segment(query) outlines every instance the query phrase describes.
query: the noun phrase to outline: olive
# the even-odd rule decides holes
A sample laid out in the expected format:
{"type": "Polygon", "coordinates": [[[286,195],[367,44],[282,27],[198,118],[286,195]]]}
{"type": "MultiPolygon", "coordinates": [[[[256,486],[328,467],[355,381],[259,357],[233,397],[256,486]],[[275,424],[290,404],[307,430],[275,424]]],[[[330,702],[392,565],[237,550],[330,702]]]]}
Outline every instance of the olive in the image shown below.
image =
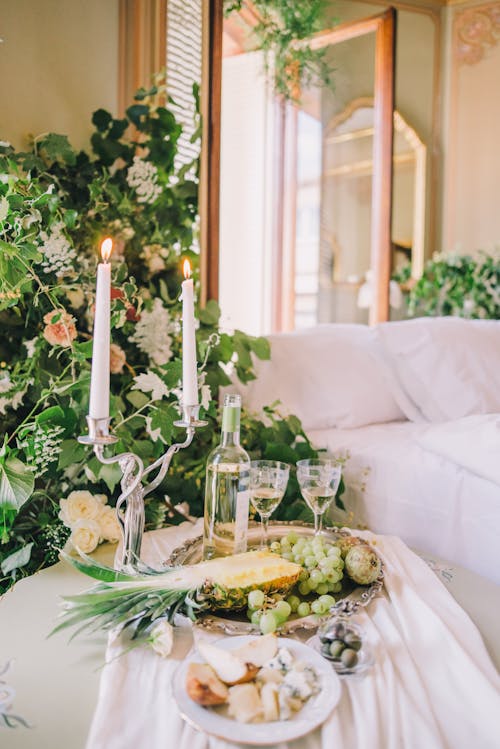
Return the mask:
{"type": "Polygon", "coordinates": [[[330,628],[329,634],[332,635],[332,639],[342,640],[347,631],[344,624],[341,622],[337,622],[330,628]]]}
{"type": "Polygon", "coordinates": [[[357,664],[358,660],[358,656],[355,650],[349,648],[345,648],[341,654],[340,658],[343,665],[347,668],[353,668],[357,664]]]}
{"type": "Polygon", "coordinates": [[[341,640],[334,640],[329,647],[329,655],[335,659],[338,659],[341,655],[345,648],[344,642],[341,640]]]}
{"type": "Polygon", "coordinates": [[[357,634],[350,632],[345,635],[344,640],[345,644],[351,649],[355,651],[359,651],[361,647],[362,643],[357,634]]]}
{"type": "Polygon", "coordinates": [[[329,645],[335,638],[335,634],[330,631],[326,632],[323,632],[319,634],[320,643],[329,645]]]}

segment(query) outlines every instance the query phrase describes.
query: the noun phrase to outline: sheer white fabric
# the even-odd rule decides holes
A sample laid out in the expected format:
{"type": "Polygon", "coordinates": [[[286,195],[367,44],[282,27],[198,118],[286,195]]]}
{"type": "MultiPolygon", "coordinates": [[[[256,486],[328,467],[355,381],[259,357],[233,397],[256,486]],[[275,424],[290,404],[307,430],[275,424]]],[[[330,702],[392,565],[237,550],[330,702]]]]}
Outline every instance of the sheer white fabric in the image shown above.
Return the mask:
{"type": "MultiPolygon", "coordinates": [[[[366,531],[384,560],[386,575],[386,594],[373,602],[358,618],[376,655],[376,665],[365,677],[345,679],[340,703],[326,723],[304,739],[288,745],[289,749],[354,749],[468,749],[473,746],[489,749],[498,748],[498,716],[500,712],[500,679],[485,649],[478,630],[429,568],[398,539],[393,537],[376,537],[366,531]]],[[[198,732],[182,721],[171,695],[171,683],[177,667],[193,646],[190,628],[177,631],[175,648],[170,658],[165,660],[142,646],[111,661],[103,671],[98,702],[86,749],[230,749],[236,746],[198,732]]],[[[144,559],[155,565],[186,538],[201,532],[199,523],[195,526],[159,531],[145,537],[144,559]]],[[[108,661],[120,652],[120,643],[109,642],[108,661]]]]}

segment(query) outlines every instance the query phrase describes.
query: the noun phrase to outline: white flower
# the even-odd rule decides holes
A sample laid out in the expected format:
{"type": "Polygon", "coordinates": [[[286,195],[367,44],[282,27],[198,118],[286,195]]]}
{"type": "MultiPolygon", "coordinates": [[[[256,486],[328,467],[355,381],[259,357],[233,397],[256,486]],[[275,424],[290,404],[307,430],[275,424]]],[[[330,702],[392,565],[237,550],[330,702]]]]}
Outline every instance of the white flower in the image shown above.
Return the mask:
{"type": "Polygon", "coordinates": [[[151,635],[149,640],[154,651],[163,657],[168,657],[173,649],[174,628],[167,620],[161,620],[151,629],[151,635]]]}
{"type": "Polygon", "coordinates": [[[11,146],[10,142],[2,140],[0,140],[0,147],[4,147],[7,148],[11,146]]]}
{"type": "Polygon", "coordinates": [[[35,337],[35,338],[28,340],[23,341],[23,345],[25,346],[27,353],[27,358],[31,358],[34,356],[36,344],[38,340],[38,337],[35,337]]]}
{"type": "Polygon", "coordinates": [[[129,339],[129,341],[135,343],[139,349],[150,357],[151,361],[158,365],[162,365],[168,362],[172,355],[171,348],[172,339],[169,334],[173,329],[173,325],[168,310],[164,307],[160,298],[156,297],[153,302],[153,306],[151,310],[144,309],[141,313],[141,318],[136,324],[134,333],[129,339]]]}
{"type": "Polygon", "coordinates": [[[154,203],[157,198],[162,192],[162,187],[157,182],[158,176],[158,172],[155,166],[151,163],[144,160],[135,155],[132,166],[127,170],[127,184],[136,191],[137,199],[138,203],[154,203]]]}
{"type": "Polygon", "coordinates": [[[63,276],[69,272],[73,271],[73,261],[75,261],[77,256],[76,249],[72,247],[68,239],[64,233],[64,222],[57,222],[50,227],[50,234],[44,231],[40,232],[40,238],[42,243],[39,248],[43,256],[40,265],[46,273],[53,272],[59,277],[63,276]]]}
{"type": "Polygon", "coordinates": [[[121,539],[122,535],[121,527],[116,514],[115,508],[105,505],[107,506],[103,506],[98,516],[97,521],[100,527],[100,534],[103,539],[110,542],[115,543],[121,539]]]}
{"type": "Polygon", "coordinates": [[[28,447],[28,456],[27,461],[33,471],[39,476],[43,476],[51,464],[55,463],[59,458],[61,438],[65,430],[63,426],[59,425],[39,425],[35,423],[25,434],[25,442],[19,443],[19,447],[28,447]]]}
{"type": "Polygon", "coordinates": [[[165,396],[169,396],[169,390],[165,384],[158,375],[150,371],[134,377],[135,384],[130,388],[133,390],[138,390],[145,393],[151,393],[151,400],[160,400],[165,396]]]}
{"type": "Polygon", "coordinates": [[[160,439],[165,445],[167,444],[161,435],[161,427],[157,427],[154,430],[151,425],[153,421],[152,416],[146,416],[146,432],[150,435],[152,442],[156,442],[160,439]]]}
{"type": "Polygon", "coordinates": [[[165,261],[168,257],[170,251],[159,244],[145,245],[140,256],[144,259],[151,276],[166,269],[166,265],[165,261]]]}
{"type": "Polygon", "coordinates": [[[166,444],[161,434],[161,427],[157,427],[156,429],[152,429],[152,417],[146,415],[145,420],[146,424],[145,425],[146,431],[149,436],[153,442],[160,440],[166,444]]]}
{"type": "Polygon", "coordinates": [[[12,388],[12,382],[10,378],[10,372],[3,372],[0,376],[0,393],[4,393],[8,391],[12,388]]]}
{"type": "Polygon", "coordinates": [[[100,534],[101,532],[99,524],[94,520],[88,519],[80,519],[74,524],[69,540],[75,549],[86,554],[92,553],[97,546],[100,540],[100,534]]]}
{"type": "Polygon", "coordinates": [[[42,220],[42,216],[40,212],[36,209],[31,209],[30,213],[22,219],[22,227],[26,230],[30,228],[34,223],[40,223],[42,220]]]}
{"type": "Polygon", "coordinates": [[[3,221],[2,222],[6,219],[9,209],[9,202],[6,197],[2,197],[0,200],[0,221],[3,221]]]}
{"type": "Polygon", "coordinates": [[[203,384],[201,387],[201,403],[202,407],[206,410],[208,409],[211,401],[211,390],[209,385],[203,384]]]}
{"type": "Polygon", "coordinates": [[[98,499],[87,490],[77,490],[71,492],[66,499],[60,499],[60,510],[59,517],[65,525],[71,528],[76,527],[76,523],[82,519],[89,520],[95,520],[101,511],[102,507],[102,500],[98,499]]]}

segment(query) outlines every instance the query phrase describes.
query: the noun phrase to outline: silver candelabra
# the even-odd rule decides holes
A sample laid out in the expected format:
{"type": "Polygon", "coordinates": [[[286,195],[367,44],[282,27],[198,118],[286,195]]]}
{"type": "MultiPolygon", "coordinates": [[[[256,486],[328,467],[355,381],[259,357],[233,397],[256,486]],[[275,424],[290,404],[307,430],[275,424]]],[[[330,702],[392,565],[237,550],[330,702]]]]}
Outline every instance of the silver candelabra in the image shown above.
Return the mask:
{"type": "Polygon", "coordinates": [[[77,438],[80,443],[93,446],[94,452],[99,461],[104,464],[118,463],[122,471],[121,492],[116,504],[116,513],[122,531],[123,541],[121,560],[118,566],[124,571],[137,572],[141,567],[140,553],[145,520],[144,497],[160,485],[167,473],[172,457],[180,450],[188,447],[191,443],[197,428],[204,426],[208,423],[199,419],[199,406],[186,406],[182,405],[183,416],[181,420],[174,422],[175,427],[186,428],[186,438],[184,442],[171,445],[164,455],[151,464],[145,467],[143,462],[135,453],[127,452],[109,457],[104,457],[104,448],[117,442],[118,438],[109,432],[110,418],[97,419],[87,416],[88,434],[77,438]],[[148,484],[143,483],[144,478],[159,468],[155,478],[148,484]]]}

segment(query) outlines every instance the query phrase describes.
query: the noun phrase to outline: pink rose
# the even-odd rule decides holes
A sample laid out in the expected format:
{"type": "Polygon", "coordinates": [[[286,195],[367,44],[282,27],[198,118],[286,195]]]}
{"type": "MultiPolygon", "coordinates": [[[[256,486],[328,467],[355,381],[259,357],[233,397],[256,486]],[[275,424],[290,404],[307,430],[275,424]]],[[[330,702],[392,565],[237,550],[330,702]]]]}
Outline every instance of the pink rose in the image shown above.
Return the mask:
{"type": "Polygon", "coordinates": [[[71,342],[76,338],[77,333],[73,317],[63,309],[57,309],[48,313],[44,316],[43,320],[46,325],[43,331],[43,335],[47,342],[53,346],[58,345],[63,347],[67,347],[71,346],[71,342]]]}
{"type": "Polygon", "coordinates": [[[126,356],[124,351],[119,345],[112,343],[110,346],[110,372],[113,374],[118,374],[123,372],[123,368],[125,364],[126,360],[126,356]]]}

